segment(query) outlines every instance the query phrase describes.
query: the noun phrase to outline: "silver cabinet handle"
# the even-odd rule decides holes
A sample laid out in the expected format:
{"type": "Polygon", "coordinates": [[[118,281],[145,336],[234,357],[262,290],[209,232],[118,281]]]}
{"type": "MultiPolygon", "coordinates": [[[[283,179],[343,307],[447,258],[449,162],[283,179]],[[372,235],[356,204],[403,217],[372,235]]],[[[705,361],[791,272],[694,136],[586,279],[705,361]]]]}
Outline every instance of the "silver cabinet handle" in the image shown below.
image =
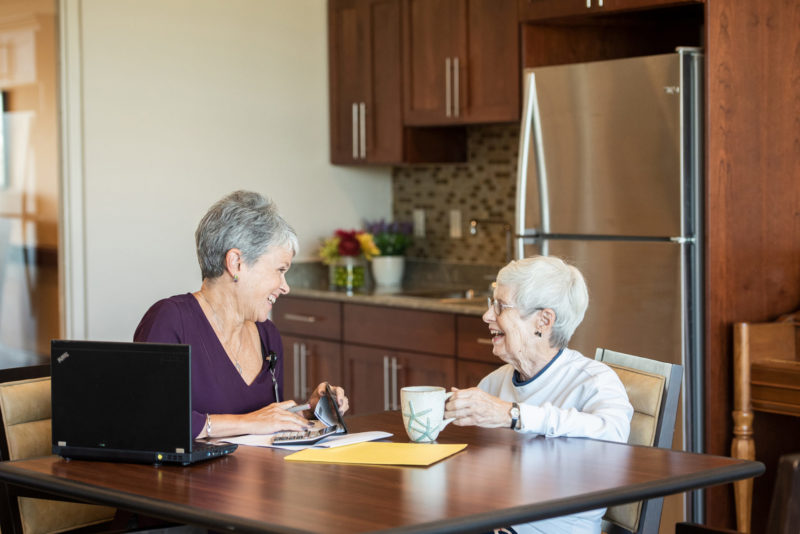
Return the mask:
{"type": "Polygon", "coordinates": [[[446,73],[445,80],[446,106],[446,117],[451,117],[452,113],[451,112],[451,58],[447,57],[445,60],[445,69],[446,73]]]}
{"type": "Polygon", "coordinates": [[[300,398],[304,399],[308,398],[307,375],[307,347],[305,343],[302,343],[300,347],[300,389],[301,393],[300,398]]]}
{"type": "Polygon", "coordinates": [[[390,408],[389,394],[390,396],[389,387],[389,357],[384,354],[383,360],[384,382],[383,393],[384,391],[384,411],[388,411],[390,408]]]}
{"type": "Polygon", "coordinates": [[[459,58],[455,57],[453,60],[453,76],[454,80],[453,95],[453,101],[454,115],[456,118],[459,117],[459,110],[460,106],[459,101],[459,79],[460,75],[459,70],[459,58]]]}
{"type": "Polygon", "coordinates": [[[300,387],[299,368],[300,366],[299,361],[300,343],[295,342],[293,345],[293,395],[295,399],[300,398],[300,387]]]}
{"type": "Polygon", "coordinates": [[[308,323],[314,323],[318,320],[315,316],[307,315],[302,315],[290,313],[284,314],[284,318],[289,321],[292,321],[308,323]]]}
{"type": "Polygon", "coordinates": [[[591,7],[591,0],[586,0],[586,5],[587,9],[590,9],[591,7]]]}
{"type": "Polygon", "coordinates": [[[603,0],[598,0],[597,2],[597,6],[599,7],[603,7],[603,0]]]}
{"type": "Polygon", "coordinates": [[[492,345],[492,341],[491,338],[476,338],[476,342],[479,344],[481,344],[492,345]]]}
{"type": "Polygon", "coordinates": [[[365,117],[365,103],[363,102],[359,104],[359,114],[360,118],[359,121],[360,143],[360,156],[363,160],[366,156],[366,146],[365,117]]]}
{"type": "Polygon", "coordinates": [[[353,159],[358,159],[358,107],[356,103],[352,103],[352,151],[353,159]]]}
{"type": "Polygon", "coordinates": [[[397,374],[398,367],[396,357],[392,357],[391,363],[392,367],[392,409],[395,410],[399,409],[398,402],[397,374]]]}

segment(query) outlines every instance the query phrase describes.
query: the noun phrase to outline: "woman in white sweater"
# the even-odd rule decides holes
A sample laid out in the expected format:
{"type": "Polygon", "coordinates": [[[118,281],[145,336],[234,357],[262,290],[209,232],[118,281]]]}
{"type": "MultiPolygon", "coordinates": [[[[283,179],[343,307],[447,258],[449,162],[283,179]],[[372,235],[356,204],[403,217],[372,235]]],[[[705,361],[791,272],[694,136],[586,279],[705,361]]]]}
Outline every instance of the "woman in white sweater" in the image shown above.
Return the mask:
{"type": "MultiPolygon", "coordinates": [[[[483,316],[491,334],[494,355],[507,364],[482,379],[476,388],[456,390],[446,405],[445,417],[455,417],[454,424],[512,428],[516,431],[553,437],[561,436],[580,437],[625,442],[628,437],[633,409],[628,400],[624,387],[613,370],[568,348],[567,343],[582,320],[588,305],[588,291],[583,277],[578,269],[555,257],[537,256],[512,262],[499,271],[494,297],[489,299],[489,308],[483,316]]],[[[566,534],[599,533],[604,508],[564,517],[499,529],[495,532],[566,534]]]]}

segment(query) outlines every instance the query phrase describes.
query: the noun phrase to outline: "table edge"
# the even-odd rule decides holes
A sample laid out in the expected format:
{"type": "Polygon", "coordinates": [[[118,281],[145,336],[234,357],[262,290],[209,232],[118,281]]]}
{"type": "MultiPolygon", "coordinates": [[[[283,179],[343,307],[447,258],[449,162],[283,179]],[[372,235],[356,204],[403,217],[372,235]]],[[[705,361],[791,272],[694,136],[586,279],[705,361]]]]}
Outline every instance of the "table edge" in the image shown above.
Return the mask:
{"type": "MultiPolygon", "coordinates": [[[[578,501],[574,498],[567,498],[542,504],[523,505],[498,512],[487,512],[459,518],[447,519],[411,526],[405,526],[381,530],[385,533],[453,533],[482,532],[495,527],[522,523],[674,494],[758,476],[765,472],[765,466],[762,462],[742,460],[735,464],[716,468],[711,473],[683,475],[665,486],[659,482],[648,482],[609,491],[597,492],[585,495],[578,501]]],[[[16,467],[9,463],[0,463],[0,481],[40,490],[59,495],[143,513],[164,519],[198,525],[214,529],[248,532],[271,532],[281,534],[307,534],[315,530],[300,530],[266,522],[245,519],[204,509],[194,509],[159,500],[123,492],[113,491],[89,484],[50,476],[16,467]]]]}

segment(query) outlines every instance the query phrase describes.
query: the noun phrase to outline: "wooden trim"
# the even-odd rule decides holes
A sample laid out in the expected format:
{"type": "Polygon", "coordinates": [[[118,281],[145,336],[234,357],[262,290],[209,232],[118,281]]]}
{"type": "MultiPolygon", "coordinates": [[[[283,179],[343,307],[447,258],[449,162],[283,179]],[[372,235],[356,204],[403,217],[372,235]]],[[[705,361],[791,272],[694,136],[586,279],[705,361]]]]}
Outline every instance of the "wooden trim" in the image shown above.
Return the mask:
{"type": "Polygon", "coordinates": [[[59,228],[60,238],[59,257],[61,268],[59,272],[59,285],[61,309],[61,337],[84,339],[88,337],[88,328],[86,283],[84,177],[82,45],[82,0],[59,0],[59,34],[61,97],[61,151],[62,163],[60,184],[61,188],[60,203],[61,215],[59,228]]]}

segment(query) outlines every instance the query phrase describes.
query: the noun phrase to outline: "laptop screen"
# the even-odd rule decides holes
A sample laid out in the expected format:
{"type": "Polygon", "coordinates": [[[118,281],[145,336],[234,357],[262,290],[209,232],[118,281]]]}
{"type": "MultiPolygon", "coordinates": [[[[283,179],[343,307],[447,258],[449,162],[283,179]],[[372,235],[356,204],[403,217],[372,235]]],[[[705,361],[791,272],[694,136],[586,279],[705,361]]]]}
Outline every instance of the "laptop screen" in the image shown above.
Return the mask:
{"type": "Polygon", "coordinates": [[[53,443],[63,446],[142,451],[168,451],[191,452],[191,365],[189,345],[52,340],[51,346],[52,398],[52,421],[53,443]]]}

